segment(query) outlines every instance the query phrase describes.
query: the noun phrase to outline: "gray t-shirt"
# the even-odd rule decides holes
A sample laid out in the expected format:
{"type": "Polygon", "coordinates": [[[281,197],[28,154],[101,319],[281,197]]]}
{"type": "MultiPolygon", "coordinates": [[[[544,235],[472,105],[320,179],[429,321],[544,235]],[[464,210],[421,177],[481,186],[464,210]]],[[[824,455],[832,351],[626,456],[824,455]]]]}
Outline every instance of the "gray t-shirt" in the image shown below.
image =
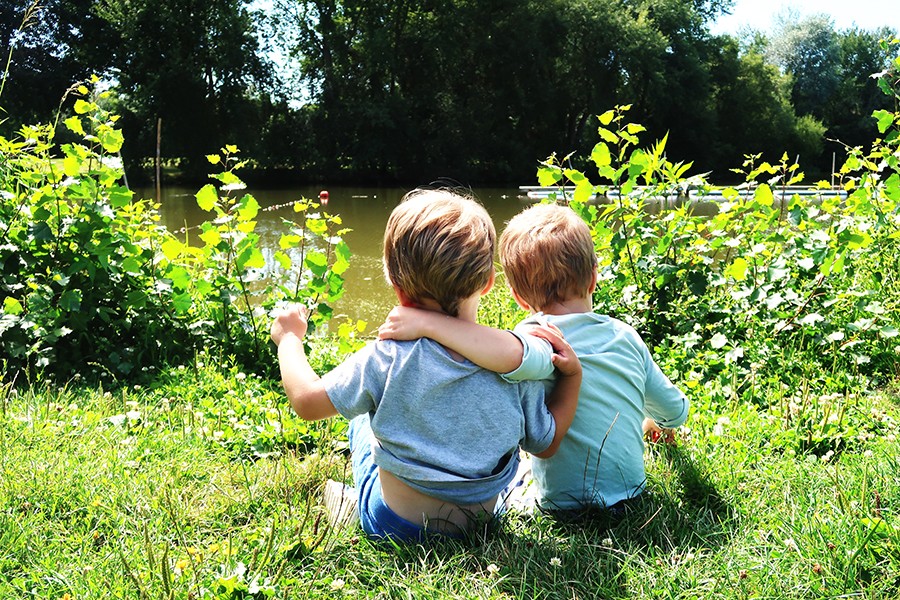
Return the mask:
{"type": "Polygon", "coordinates": [[[424,337],[414,341],[383,340],[370,343],[322,378],[325,390],[338,412],[349,419],[361,414],[370,413],[373,433],[378,443],[373,452],[375,463],[422,493],[453,503],[468,504],[486,501],[501,491],[514,477],[518,464],[518,446],[532,453],[545,451],[555,435],[555,423],[544,402],[544,391],[540,382],[508,383],[499,376],[466,360],[456,361],[444,347],[424,337]]]}

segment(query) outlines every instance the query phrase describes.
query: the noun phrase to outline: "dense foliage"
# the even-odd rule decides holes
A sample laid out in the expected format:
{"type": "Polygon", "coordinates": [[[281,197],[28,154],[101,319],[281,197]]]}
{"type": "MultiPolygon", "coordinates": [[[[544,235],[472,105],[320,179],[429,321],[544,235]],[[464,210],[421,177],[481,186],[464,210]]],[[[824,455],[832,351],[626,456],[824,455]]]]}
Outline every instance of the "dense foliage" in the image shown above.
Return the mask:
{"type": "Polygon", "coordinates": [[[199,181],[205,173],[205,156],[232,142],[244,150],[251,165],[244,175],[268,182],[290,179],[418,184],[447,176],[471,185],[528,182],[534,158],[557,150],[587,155],[594,141],[591,120],[612,105],[631,103],[631,118],[644,125],[654,140],[669,134],[667,152],[672,161],[692,160],[698,172],[710,171],[716,184],[735,180],[729,170],[746,153],[801,156],[808,172],[821,176],[843,161],[849,148],[871,144],[873,131],[866,120],[873,110],[891,108],[870,75],[884,70],[890,58],[876,43],[892,31],[837,30],[822,14],[784,22],[768,36],[758,32],[740,37],[710,35],[709,24],[732,4],[729,0],[608,0],[384,2],[351,0],[194,1],[48,0],[40,3],[5,3],[0,9],[0,39],[14,50],[3,100],[9,133],[20,126],[50,120],[69,83],[95,73],[117,89],[126,141],[122,153],[132,179],[153,177],[157,142],[168,173],[199,181]]]}
{"type": "Polygon", "coordinates": [[[207,160],[222,171],[212,174],[216,183],[203,186],[195,196],[201,209],[212,212],[210,220],[178,237],[159,225],[158,204],[138,198],[124,185],[121,160],[116,156],[124,141],[115,116],[102,107],[110,95],[82,85],[75,88],[75,115],[65,120],[64,127],[79,141],[57,144],[53,126],[24,127],[15,139],[0,138],[0,335],[3,370],[30,376],[37,372],[58,376],[132,378],[167,361],[183,361],[201,349],[234,356],[239,362],[261,371],[274,368],[273,350],[265,341],[268,328],[266,310],[282,300],[301,301],[314,308],[314,323],[323,323],[332,315],[328,304],[343,294],[343,272],[349,264],[349,251],[342,238],[341,218],[316,211],[318,204],[301,200],[291,204],[297,220],[286,219],[280,251],[265,257],[255,230],[259,204],[251,194],[238,195],[244,186],[234,171],[242,165],[236,148],[228,146],[207,160]]]}
{"type": "MultiPolygon", "coordinates": [[[[898,375],[900,295],[900,151],[900,114],[888,111],[875,112],[880,137],[869,151],[855,150],[835,175],[836,188],[824,180],[815,194],[800,193],[794,186],[804,179],[799,167],[784,156],[779,164],[760,162],[758,156],[749,156],[740,171],[746,183],[714,191],[701,177],[686,179],[682,175],[690,166],[665,159],[666,139],[646,151],[637,145],[644,127],[625,121],[627,107],[618,107],[599,116],[600,141],[592,151],[595,179],[551,156],[538,172],[542,184],[561,186],[556,198],[569,202],[591,224],[601,260],[600,282],[595,297],[597,310],[630,321],[664,357],[664,364],[688,389],[712,385],[725,395],[721,400],[757,403],[764,407],[782,403],[786,419],[799,390],[812,388],[827,396],[889,382],[898,375]],[[711,215],[701,214],[704,202],[713,202],[711,215]],[[777,390],[760,393],[774,382],[777,390]]],[[[831,435],[830,407],[823,418],[796,424],[804,448],[819,454],[840,449],[848,440],[831,435]]],[[[879,79],[883,89],[895,98],[900,98],[900,59],[879,79]]]]}

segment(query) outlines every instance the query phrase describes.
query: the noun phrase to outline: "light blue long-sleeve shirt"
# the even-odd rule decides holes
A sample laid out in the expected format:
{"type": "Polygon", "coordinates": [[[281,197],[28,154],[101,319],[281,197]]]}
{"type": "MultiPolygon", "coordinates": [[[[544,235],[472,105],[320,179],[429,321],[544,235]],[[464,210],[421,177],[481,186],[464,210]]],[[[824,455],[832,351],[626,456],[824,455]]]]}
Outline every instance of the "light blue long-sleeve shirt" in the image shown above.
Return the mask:
{"type": "Polygon", "coordinates": [[[542,379],[550,386],[553,377],[552,350],[546,341],[522,334],[525,327],[545,319],[561,330],[582,364],[583,376],[577,413],[555,456],[545,459],[534,458],[533,471],[538,491],[538,501],[543,509],[578,509],[588,505],[609,506],[642,493],[645,485],[644,450],[642,423],[645,416],[652,418],[662,427],[675,427],[685,422],[689,409],[689,402],[682,392],[670,382],[653,360],[647,346],[633,328],[614,318],[593,313],[575,313],[566,315],[535,315],[520,323],[516,330],[524,346],[523,361],[519,368],[503,377],[509,380],[542,379]]]}

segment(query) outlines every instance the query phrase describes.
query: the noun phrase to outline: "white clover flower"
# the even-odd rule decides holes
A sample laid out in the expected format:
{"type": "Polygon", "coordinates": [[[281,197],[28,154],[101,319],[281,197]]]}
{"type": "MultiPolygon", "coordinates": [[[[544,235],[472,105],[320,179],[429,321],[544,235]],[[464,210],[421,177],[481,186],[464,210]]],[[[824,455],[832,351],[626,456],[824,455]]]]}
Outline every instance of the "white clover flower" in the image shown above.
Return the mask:
{"type": "Polygon", "coordinates": [[[330,585],[331,589],[336,590],[340,590],[344,588],[345,586],[345,581],[342,579],[336,579],[332,581],[330,585]]]}
{"type": "Polygon", "coordinates": [[[487,566],[487,570],[488,572],[491,576],[495,576],[499,575],[500,569],[496,564],[492,563],[487,566]]]}
{"type": "Polygon", "coordinates": [[[550,565],[553,567],[560,567],[562,563],[561,564],[561,559],[558,557],[554,557],[550,559],[550,565]]]}
{"type": "Polygon", "coordinates": [[[613,547],[613,541],[611,538],[607,537],[608,538],[604,538],[601,542],[601,546],[609,548],[613,547]]]}

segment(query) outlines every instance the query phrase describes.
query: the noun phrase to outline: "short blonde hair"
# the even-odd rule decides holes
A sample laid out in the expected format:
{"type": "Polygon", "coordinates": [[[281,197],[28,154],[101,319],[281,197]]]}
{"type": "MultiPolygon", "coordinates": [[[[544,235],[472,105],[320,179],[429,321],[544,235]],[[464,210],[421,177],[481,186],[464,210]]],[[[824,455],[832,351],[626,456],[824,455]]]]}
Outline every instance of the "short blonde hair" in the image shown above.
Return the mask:
{"type": "Polygon", "coordinates": [[[461,301],[483,290],[489,283],[494,271],[494,254],[496,243],[496,233],[492,220],[484,208],[474,199],[446,189],[431,190],[417,189],[408,193],[390,216],[385,230],[383,258],[385,273],[389,281],[412,300],[418,302],[428,299],[436,301],[447,314],[457,317],[461,301]]]}
{"type": "Polygon", "coordinates": [[[585,222],[569,208],[553,204],[541,204],[528,208],[511,219],[500,238],[500,258],[508,284],[533,310],[541,310],[554,303],[585,296],[589,292],[598,263],[590,230],[585,222]]]}

